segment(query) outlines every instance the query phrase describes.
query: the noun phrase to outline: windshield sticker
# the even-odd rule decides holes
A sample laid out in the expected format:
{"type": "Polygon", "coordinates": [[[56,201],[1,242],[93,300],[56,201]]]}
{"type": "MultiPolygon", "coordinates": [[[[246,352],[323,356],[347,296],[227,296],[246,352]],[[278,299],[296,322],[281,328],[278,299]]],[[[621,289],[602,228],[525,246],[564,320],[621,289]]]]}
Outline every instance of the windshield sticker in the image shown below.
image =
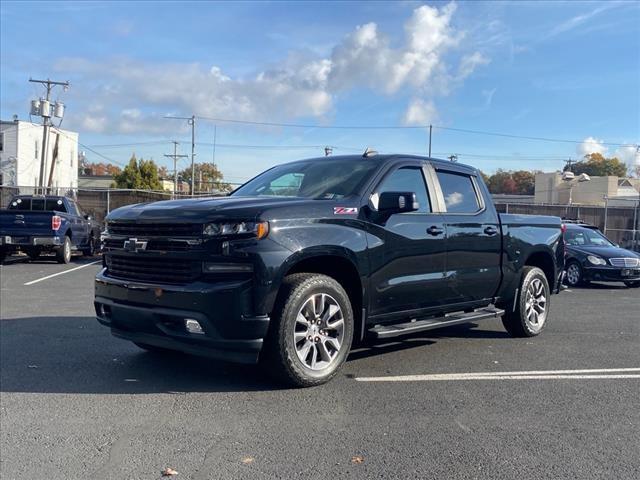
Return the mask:
{"type": "Polygon", "coordinates": [[[356,207],[334,207],[334,215],[353,214],[357,214],[358,212],[358,208],[356,207]]]}

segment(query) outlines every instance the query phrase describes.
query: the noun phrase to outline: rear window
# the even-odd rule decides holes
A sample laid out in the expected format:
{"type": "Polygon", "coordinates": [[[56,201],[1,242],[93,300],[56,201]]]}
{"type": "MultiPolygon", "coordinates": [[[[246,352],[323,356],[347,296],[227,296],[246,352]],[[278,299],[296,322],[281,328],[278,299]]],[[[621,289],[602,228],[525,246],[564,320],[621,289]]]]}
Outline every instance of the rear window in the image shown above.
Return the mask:
{"type": "Polygon", "coordinates": [[[66,208],[62,199],[52,198],[34,198],[28,197],[26,198],[17,198],[13,199],[8,207],[9,210],[20,210],[43,211],[55,211],[67,213],[66,208]]]}
{"type": "Polygon", "coordinates": [[[437,175],[443,194],[446,208],[448,213],[476,213],[480,208],[480,206],[474,185],[470,176],[451,172],[438,171],[437,175]]]}

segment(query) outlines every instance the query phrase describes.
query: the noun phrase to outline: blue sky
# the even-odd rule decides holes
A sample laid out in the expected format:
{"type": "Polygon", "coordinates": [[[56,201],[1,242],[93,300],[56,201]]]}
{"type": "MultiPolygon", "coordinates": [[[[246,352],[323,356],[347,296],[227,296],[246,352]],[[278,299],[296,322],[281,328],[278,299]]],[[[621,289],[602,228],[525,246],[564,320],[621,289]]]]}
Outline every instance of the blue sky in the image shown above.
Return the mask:
{"type": "MultiPolygon", "coordinates": [[[[68,108],[63,127],[80,132],[80,141],[115,162],[125,163],[132,152],[165,165],[163,154],[171,151],[170,139],[182,140],[181,153],[190,153],[187,123],[163,118],[167,114],[277,123],[316,125],[324,128],[254,126],[201,119],[197,120],[197,161],[212,161],[214,130],[216,124],[215,160],[230,181],[242,181],[274,163],[322,154],[322,145],[335,145],[334,153],[354,153],[371,146],[382,152],[426,153],[428,133],[425,128],[363,129],[336,129],[332,126],[377,126],[414,127],[433,124],[433,156],[458,154],[459,160],[492,172],[495,168],[556,170],[563,165],[562,160],[595,151],[618,155],[630,164],[640,161],[635,148],[615,145],[640,143],[640,4],[636,2],[197,2],[1,2],[0,95],[2,119],[28,118],[28,102],[43,92],[28,81],[29,77],[68,80],[73,84],[68,92],[57,92],[68,108]],[[569,142],[546,142],[460,132],[437,127],[573,140],[569,142]]],[[[103,157],[86,150],[89,161],[104,161],[103,157]]]]}

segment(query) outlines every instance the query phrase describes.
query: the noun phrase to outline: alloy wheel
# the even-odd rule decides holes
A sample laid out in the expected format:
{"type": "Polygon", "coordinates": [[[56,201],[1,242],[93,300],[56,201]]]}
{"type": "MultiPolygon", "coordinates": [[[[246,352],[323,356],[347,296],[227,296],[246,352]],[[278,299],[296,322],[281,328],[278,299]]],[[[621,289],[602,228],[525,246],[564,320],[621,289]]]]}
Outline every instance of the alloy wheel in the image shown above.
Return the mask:
{"type": "Polygon", "coordinates": [[[578,264],[573,263],[568,266],[566,273],[567,282],[572,286],[574,286],[578,284],[580,280],[580,270],[578,264]]]}
{"type": "Polygon", "coordinates": [[[330,295],[323,293],[318,293],[310,296],[304,303],[297,315],[293,334],[295,347],[298,358],[304,366],[312,370],[318,371],[326,368],[334,362],[343,346],[344,332],[344,318],[342,310],[336,300],[330,295]]]}
{"type": "Polygon", "coordinates": [[[528,286],[527,288],[525,300],[525,321],[530,329],[535,332],[541,330],[546,319],[547,313],[547,297],[546,290],[542,281],[538,278],[534,278],[528,286]]]}

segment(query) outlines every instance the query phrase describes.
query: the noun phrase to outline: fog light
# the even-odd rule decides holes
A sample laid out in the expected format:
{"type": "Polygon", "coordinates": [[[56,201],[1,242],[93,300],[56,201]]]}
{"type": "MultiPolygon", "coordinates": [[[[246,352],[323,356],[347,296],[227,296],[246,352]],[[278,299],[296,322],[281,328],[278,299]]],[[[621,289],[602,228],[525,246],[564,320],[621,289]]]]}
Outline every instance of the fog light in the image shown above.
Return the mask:
{"type": "Polygon", "coordinates": [[[204,334],[204,331],[202,327],[198,321],[194,319],[185,319],[185,326],[186,330],[190,333],[197,334],[204,334]]]}

